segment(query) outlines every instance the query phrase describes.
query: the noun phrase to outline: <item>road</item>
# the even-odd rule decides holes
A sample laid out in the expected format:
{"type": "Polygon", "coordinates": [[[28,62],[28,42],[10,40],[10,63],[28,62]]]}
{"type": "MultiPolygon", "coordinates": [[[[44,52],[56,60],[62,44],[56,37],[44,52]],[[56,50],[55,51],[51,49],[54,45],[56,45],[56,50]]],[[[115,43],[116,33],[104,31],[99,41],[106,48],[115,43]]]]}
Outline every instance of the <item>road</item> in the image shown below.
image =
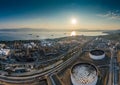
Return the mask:
{"type": "Polygon", "coordinates": [[[112,48],[110,48],[111,56],[110,64],[109,71],[109,76],[107,85],[118,85],[118,74],[119,76],[118,71],[117,66],[118,68],[117,63],[117,59],[116,52],[118,51],[112,48]]]}

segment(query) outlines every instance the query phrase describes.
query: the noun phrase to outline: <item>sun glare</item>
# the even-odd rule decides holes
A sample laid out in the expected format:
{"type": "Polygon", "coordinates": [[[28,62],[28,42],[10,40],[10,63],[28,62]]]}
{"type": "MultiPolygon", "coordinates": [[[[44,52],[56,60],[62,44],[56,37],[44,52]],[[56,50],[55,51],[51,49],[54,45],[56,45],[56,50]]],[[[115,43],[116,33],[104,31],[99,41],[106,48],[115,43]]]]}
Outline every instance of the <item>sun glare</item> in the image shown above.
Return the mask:
{"type": "Polygon", "coordinates": [[[71,36],[76,36],[76,32],[74,31],[72,31],[71,34],[71,36]]]}
{"type": "Polygon", "coordinates": [[[75,25],[77,22],[77,21],[74,17],[71,21],[71,23],[75,25]]]}

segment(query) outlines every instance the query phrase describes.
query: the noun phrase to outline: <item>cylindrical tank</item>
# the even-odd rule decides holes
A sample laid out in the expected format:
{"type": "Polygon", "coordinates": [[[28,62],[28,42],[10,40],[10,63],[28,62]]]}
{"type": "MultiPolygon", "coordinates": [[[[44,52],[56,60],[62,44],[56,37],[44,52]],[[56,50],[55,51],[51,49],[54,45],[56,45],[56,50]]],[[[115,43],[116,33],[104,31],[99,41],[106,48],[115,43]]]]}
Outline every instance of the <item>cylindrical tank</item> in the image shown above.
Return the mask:
{"type": "Polygon", "coordinates": [[[90,58],[92,58],[94,60],[100,60],[104,58],[105,56],[105,52],[102,50],[92,50],[92,52],[91,50],[89,54],[90,58]]]}
{"type": "Polygon", "coordinates": [[[96,85],[98,78],[98,70],[93,64],[89,63],[79,63],[75,65],[71,68],[71,81],[73,85],[96,85]]]}

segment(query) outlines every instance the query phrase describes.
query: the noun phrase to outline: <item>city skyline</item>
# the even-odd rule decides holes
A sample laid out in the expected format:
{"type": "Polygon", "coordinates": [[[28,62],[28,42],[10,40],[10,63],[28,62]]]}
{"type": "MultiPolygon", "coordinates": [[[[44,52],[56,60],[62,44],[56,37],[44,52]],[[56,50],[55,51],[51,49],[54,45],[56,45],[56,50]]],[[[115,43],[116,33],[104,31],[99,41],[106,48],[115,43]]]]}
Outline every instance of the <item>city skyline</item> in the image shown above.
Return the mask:
{"type": "Polygon", "coordinates": [[[18,1],[14,0],[1,0],[0,3],[0,29],[9,28],[28,28],[47,29],[51,30],[55,29],[55,30],[59,29],[74,30],[84,29],[93,30],[110,30],[119,29],[120,27],[120,8],[119,4],[120,2],[119,0],[113,1],[115,0],[92,0],[94,1],[88,0],[22,0],[18,1]],[[74,18],[77,20],[77,21],[76,25],[71,24],[71,19],[74,18]]]}

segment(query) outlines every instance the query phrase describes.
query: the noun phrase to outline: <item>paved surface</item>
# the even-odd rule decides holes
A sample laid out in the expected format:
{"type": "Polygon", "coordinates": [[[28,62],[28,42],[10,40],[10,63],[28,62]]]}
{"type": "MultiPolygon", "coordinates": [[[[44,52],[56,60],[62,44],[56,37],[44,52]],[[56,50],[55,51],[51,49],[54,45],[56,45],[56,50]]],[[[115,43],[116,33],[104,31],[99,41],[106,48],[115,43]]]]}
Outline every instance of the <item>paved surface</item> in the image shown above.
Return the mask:
{"type": "Polygon", "coordinates": [[[117,52],[115,49],[111,48],[110,47],[111,55],[110,65],[109,72],[109,77],[107,85],[118,85],[118,79],[119,81],[118,75],[119,75],[117,67],[118,67],[117,64],[117,54],[116,56],[117,52]]]}

